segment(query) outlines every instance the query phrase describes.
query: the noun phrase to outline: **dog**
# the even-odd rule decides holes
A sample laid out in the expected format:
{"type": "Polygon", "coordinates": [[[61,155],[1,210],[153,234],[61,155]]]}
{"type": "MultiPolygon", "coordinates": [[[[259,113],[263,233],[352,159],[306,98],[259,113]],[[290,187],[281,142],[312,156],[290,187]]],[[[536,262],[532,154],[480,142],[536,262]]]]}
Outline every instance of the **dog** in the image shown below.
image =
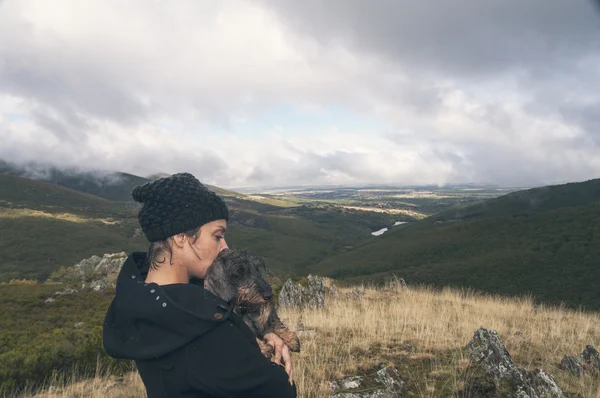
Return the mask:
{"type": "Polygon", "coordinates": [[[264,278],[263,273],[266,269],[263,260],[245,250],[227,250],[221,252],[207,271],[204,282],[205,289],[233,305],[233,312],[241,317],[255,335],[261,351],[267,358],[271,358],[275,349],[262,338],[267,332],[273,332],[281,338],[291,351],[300,352],[300,342],[296,334],[288,329],[280,319],[276,311],[272,300],[273,294],[271,287],[264,278]]]}

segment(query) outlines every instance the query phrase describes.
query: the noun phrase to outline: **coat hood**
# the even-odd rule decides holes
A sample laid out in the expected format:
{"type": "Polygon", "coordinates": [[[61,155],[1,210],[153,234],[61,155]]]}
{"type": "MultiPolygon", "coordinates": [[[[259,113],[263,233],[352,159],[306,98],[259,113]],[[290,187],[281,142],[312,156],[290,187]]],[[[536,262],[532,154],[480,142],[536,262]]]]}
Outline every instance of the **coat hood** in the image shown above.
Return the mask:
{"type": "Polygon", "coordinates": [[[203,280],[193,280],[188,283],[161,285],[144,282],[149,269],[146,253],[134,252],[129,255],[122,268],[117,280],[115,297],[109,307],[104,321],[103,332],[104,349],[111,357],[138,360],[146,360],[158,358],[180,348],[199,336],[209,331],[231,316],[231,305],[203,288],[203,280]]]}

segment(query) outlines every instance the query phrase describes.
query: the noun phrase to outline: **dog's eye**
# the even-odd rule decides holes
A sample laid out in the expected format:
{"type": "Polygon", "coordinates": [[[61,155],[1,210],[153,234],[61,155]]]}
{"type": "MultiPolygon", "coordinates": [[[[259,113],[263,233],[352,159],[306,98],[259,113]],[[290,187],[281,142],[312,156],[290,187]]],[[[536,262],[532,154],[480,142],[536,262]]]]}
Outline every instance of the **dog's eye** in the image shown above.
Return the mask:
{"type": "Polygon", "coordinates": [[[237,275],[242,276],[244,273],[244,268],[241,268],[241,267],[236,270],[237,275]]]}

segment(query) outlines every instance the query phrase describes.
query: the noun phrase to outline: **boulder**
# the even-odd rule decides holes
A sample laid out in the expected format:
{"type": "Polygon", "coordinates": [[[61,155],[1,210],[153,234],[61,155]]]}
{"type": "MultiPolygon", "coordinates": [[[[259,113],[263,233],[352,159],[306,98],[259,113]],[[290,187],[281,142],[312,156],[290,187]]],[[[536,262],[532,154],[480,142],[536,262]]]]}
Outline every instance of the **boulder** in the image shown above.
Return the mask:
{"type": "Polygon", "coordinates": [[[463,396],[483,398],[509,396],[524,398],[564,398],[564,394],[551,375],[540,369],[535,369],[533,372],[517,368],[499,336],[496,331],[481,328],[476,331],[472,340],[468,343],[467,348],[474,366],[483,369],[483,375],[471,377],[467,382],[463,396]]]}
{"type": "Polygon", "coordinates": [[[126,252],[105,254],[101,257],[95,255],[81,261],[73,267],[74,271],[79,277],[82,283],[82,289],[88,288],[96,291],[105,290],[105,289],[115,287],[118,274],[127,256],[126,252]]]}
{"type": "Polygon", "coordinates": [[[300,286],[296,284],[290,279],[283,285],[279,295],[278,302],[280,308],[298,308],[304,306],[304,289],[300,286]]]}
{"type": "Polygon", "coordinates": [[[559,367],[564,370],[580,377],[583,373],[600,374],[600,353],[591,345],[587,345],[582,353],[578,356],[565,356],[560,363],[559,367]]]}
{"type": "Polygon", "coordinates": [[[308,284],[306,288],[296,284],[290,279],[285,283],[280,292],[278,302],[280,308],[323,308],[325,301],[325,291],[323,278],[318,276],[308,275],[308,284]]]}
{"type": "Polygon", "coordinates": [[[324,282],[322,277],[310,275],[308,277],[308,287],[305,293],[305,302],[307,307],[312,308],[323,308],[325,300],[324,296],[325,296],[324,282]]]}
{"type": "Polygon", "coordinates": [[[581,359],[587,364],[591,366],[594,370],[599,371],[600,369],[600,353],[596,350],[594,346],[588,344],[581,355],[581,359]]]}
{"type": "Polygon", "coordinates": [[[582,365],[580,357],[566,356],[561,360],[559,367],[563,370],[567,371],[579,377],[582,373],[582,365]]]}
{"type": "Polygon", "coordinates": [[[338,380],[331,383],[331,398],[396,398],[401,397],[403,392],[405,383],[401,379],[396,369],[388,367],[379,370],[373,374],[362,376],[353,376],[338,380]]]}

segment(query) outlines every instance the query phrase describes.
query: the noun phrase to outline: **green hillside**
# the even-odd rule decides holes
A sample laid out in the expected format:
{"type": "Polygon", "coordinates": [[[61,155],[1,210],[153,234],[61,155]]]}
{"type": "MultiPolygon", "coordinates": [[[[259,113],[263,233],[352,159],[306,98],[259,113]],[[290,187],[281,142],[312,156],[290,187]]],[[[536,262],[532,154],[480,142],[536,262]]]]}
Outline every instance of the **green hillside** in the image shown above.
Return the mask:
{"type": "Polygon", "coordinates": [[[517,295],[530,293],[540,300],[553,303],[564,302],[569,305],[596,309],[600,308],[600,292],[591,281],[600,280],[598,261],[600,257],[600,195],[597,190],[599,179],[588,182],[515,193],[491,201],[487,207],[488,213],[481,212],[482,204],[465,208],[462,214],[478,215],[463,220],[441,221],[442,216],[436,216],[395,229],[379,237],[374,237],[363,245],[347,252],[329,258],[309,268],[309,271],[351,281],[364,280],[381,280],[394,274],[412,283],[462,286],[490,292],[517,295]],[[520,211],[513,204],[519,197],[522,201],[538,199],[538,204],[520,211]],[[505,213],[513,215],[498,216],[505,213]]]}
{"type": "MultiPolygon", "coordinates": [[[[0,159],[0,175],[29,178],[44,182],[53,184],[113,201],[132,201],[131,194],[133,188],[151,181],[151,180],[168,176],[168,174],[158,174],[146,178],[122,172],[106,172],[85,170],[73,168],[69,169],[58,168],[49,164],[31,163],[20,165],[9,163],[0,159]]],[[[221,196],[231,197],[244,195],[210,185],[206,185],[221,196]]]]}
{"type": "Polygon", "coordinates": [[[53,213],[67,212],[74,214],[90,216],[121,216],[127,213],[132,214],[131,206],[127,207],[123,204],[109,201],[102,198],[46,182],[4,174],[0,174],[0,207],[19,209],[28,208],[53,213]]]}
{"type": "MultiPolygon", "coordinates": [[[[70,266],[84,258],[106,253],[147,249],[148,244],[143,236],[139,234],[137,216],[138,205],[131,202],[114,202],[52,184],[24,178],[0,174],[0,251],[4,254],[0,260],[0,283],[22,278],[45,280],[50,274],[61,266],[70,266]]],[[[276,273],[287,275],[303,274],[305,267],[320,261],[327,256],[344,250],[369,236],[371,230],[394,223],[388,214],[350,211],[328,207],[291,207],[283,202],[284,207],[274,206],[271,201],[253,201],[241,194],[224,197],[231,209],[230,226],[227,236],[230,246],[248,248],[265,257],[268,266],[276,273]]]]}
{"type": "Polygon", "coordinates": [[[589,181],[542,187],[519,191],[475,204],[444,211],[432,217],[433,220],[447,221],[489,217],[499,217],[513,215],[545,212],[562,208],[589,204],[600,200],[600,179],[594,179],[589,181]]]}
{"type": "Polygon", "coordinates": [[[0,285],[0,379],[0,396],[28,385],[32,388],[43,385],[54,372],[72,370],[75,366],[81,375],[93,376],[98,358],[106,366],[111,366],[115,371],[131,369],[129,362],[115,360],[107,356],[102,349],[102,323],[111,299],[114,295],[114,289],[106,292],[85,291],[72,295],[56,296],[54,293],[65,288],[57,285],[17,285],[0,285]],[[54,302],[46,303],[47,298],[55,298],[54,302]]]}

